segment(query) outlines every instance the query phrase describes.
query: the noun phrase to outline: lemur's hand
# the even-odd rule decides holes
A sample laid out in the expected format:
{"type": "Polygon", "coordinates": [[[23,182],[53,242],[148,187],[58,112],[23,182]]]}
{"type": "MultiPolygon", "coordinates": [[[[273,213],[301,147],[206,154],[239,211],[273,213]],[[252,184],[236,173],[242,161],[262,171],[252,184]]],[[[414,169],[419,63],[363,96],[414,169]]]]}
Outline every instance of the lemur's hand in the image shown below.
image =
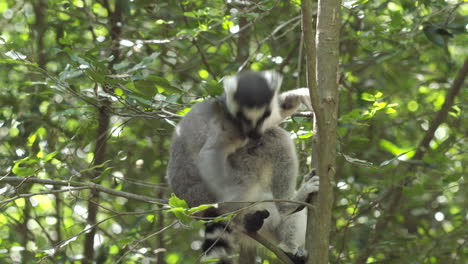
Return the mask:
{"type": "Polygon", "coordinates": [[[302,188],[304,188],[305,192],[310,194],[311,193],[318,192],[319,188],[319,180],[320,180],[319,176],[309,174],[305,176],[304,182],[302,188]]]}

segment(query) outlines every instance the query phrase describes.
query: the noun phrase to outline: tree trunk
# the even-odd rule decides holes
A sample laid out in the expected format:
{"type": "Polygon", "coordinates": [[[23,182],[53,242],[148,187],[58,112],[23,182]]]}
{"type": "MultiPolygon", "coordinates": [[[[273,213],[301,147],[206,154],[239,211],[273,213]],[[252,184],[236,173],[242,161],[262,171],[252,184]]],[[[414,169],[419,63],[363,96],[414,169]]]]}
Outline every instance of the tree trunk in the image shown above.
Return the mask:
{"type": "Polygon", "coordinates": [[[341,0],[318,1],[317,32],[315,38],[315,46],[313,41],[314,37],[312,23],[311,0],[302,0],[303,29],[307,58],[307,80],[310,91],[312,104],[315,113],[314,140],[313,154],[320,178],[320,189],[314,203],[316,209],[308,211],[307,246],[309,253],[308,264],[328,264],[329,235],[331,230],[331,219],[333,200],[334,179],[336,170],[335,165],[337,137],[338,89],[339,33],[341,0]]]}
{"type": "MultiPolygon", "coordinates": [[[[104,163],[106,159],[107,137],[110,124],[110,114],[108,110],[110,106],[110,101],[104,98],[97,98],[101,101],[98,109],[98,130],[95,145],[94,160],[93,165],[95,166],[104,163]]],[[[104,1],[103,3],[109,14],[109,22],[111,41],[112,39],[111,54],[113,55],[114,59],[109,63],[108,68],[110,72],[114,72],[113,65],[120,60],[119,42],[121,31],[123,8],[121,1],[116,1],[114,11],[111,9],[108,1],[104,1]]],[[[93,262],[95,257],[94,242],[94,237],[97,229],[92,227],[85,237],[84,248],[84,258],[83,263],[88,264],[93,262]]],[[[87,224],[92,226],[96,224],[97,215],[98,213],[99,191],[94,189],[91,192],[88,202],[88,211],[87,224]]],[[[102,173],[105,168],[98,168],[93,171],[91,179],[97,178],[102,173]]]]}
{"type": "MultiPolygon", "coordinates": [[[[102,106],[98,109],[98,130],[96,138],[95,149],[95,156],[93,164],[95,166],[104,163],[106,158],[107,134],[109,127],[109,121],[110,117],[107,108],[107,103],[104,101],[102,106]]],[[[98,210],[99,196],[99,191],[94,189],[90,190],[90,196],[88,200],[88,208],[87,224],[92,226],[96,224],[98,210]]],[[[95,253],[94,248],[94,239],[96,232],[96,228],[91,228],[89,232],[85,236],[84,253],[85,259],[84,257],[83,263],[93,263],[95,253]]],[[[99,176],[102,172],[102,168],[97,168],[92,174],[91,178],[95,178],[99,176]]]]}

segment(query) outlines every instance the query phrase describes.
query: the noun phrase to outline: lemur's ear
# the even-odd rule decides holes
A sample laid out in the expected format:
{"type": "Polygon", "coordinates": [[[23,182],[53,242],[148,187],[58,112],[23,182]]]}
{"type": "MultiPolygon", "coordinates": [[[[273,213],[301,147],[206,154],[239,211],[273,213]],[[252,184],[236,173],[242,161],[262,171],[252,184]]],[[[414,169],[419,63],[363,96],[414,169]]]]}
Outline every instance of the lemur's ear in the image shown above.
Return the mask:
{"type": "Polygon", "coordinates": [[[308,88],[299,88],[297,89],[291,90],[280,94],[277,99],[278,104],[273,106],[271,116],[265,120],[265,126],[270,127],[278,124],[291,115],[297,110],[301,103],[305,105],[309,110],[313,111],[309,94],[308,88]]]}
{"type": "Polygon", "coordinates": [[[237,88],[238,82],[238,76],[236,75],[230,75],[232,76],[227,76],[223,78],[222,83],[223,81],[223,86],[225,93],[227,104],[228,111],[233,115],[237,112],[239,107],[235,100],[234,99],[234,95],[237,88]]]}
{"type": "MultiPolygon", "coordinates": [[[[269,71],[263,71],[259,73],[264,77],[268,84],[269,88],[273,90],[274,91],[279,91],[281,86],[282,80],[282,75],[277,72],[272,70],[267,70],[269,71]]],[[[238,82],[238,76],[240,75],[230,75],[232,76],[227,76],[223,78],[223,84],[224,90],[226,94],[231,94],[235,92],[237,88],[238,82]]]]}
{"type": "Polygon", "coordinates": [[[279,99],[280,103],[281,115],[284,119],[285,118],[293,114],[297,109],[301,103],[305,105],[310,111],[314,111],[311,104],[311,101],[308,88],[299,88],[289,91],[280,94],[279,99]]]}
{"type": "Polygon", "coordinates": [[[277,72],[272,70],[267,70],[269,71],[265,71],[261,72],[264,78],[266,79],[269,86],[273,91],[279,91],[281,86],[282,80],[282,75],[277,72]]]}
{"type": "Polygon", "coordinates": [[[237,87],[237,81],[238,79],[236,75],[230,75],[232,76],[228,76],[224,77],[222,81],[224,90],[226,94],[233,94],[235,91],[237,87]]]}

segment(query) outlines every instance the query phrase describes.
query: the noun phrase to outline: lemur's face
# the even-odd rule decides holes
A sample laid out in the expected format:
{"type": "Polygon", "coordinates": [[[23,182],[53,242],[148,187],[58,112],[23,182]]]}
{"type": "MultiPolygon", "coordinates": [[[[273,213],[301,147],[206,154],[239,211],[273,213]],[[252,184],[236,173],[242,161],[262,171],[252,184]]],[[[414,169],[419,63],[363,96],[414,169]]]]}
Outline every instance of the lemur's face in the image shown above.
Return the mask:
{"type": "Polygon", "coordinates": [[[271,114],[270,106],[263,106],[259,108],[250,108],[241,106],[237,112],[235,117],[239,124],[243,135],[255,140],[260,138],[263,134],[266,129],[264,126],[265,121],[271,114]]]}
{"type": "Polygon", "coordinates": [[[277,92],[279,88],[279,84],[281,77],[275,73],[271,72],[245,72],[235,76],[229,77],[224,81],[224,85],[226,93],[226,102],[229,113],[239,126],[242,135],[254,140],[259,139],[270,126],[268,119],[274,114],[278,113],[278,107],[277,92]]]}

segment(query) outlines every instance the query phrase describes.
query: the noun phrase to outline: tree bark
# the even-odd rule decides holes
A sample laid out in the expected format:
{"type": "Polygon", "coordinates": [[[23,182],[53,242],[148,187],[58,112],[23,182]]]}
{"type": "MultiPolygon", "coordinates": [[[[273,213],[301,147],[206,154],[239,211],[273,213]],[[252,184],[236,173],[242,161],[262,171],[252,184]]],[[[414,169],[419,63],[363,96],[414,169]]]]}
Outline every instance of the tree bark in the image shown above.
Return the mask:
{"type": "MultiPolygon", "coordinates": [[[[104,163],[106,158],[107,138],[107,132],[109,129],[109,121],[110,117],[108,112],[106,103],[103,103],[104,105],[98,109],[98,129],[96,141],[95,145],[94,160],[93,165],[95,166],[104,163]]],[[[97,218],[99,198],[99,191],[93,188],[90,192],[90,196],[88,200],[88,208],[87,224],[92,226],[96,224],[97,218]]],[[[94,248],[94,239],[96,232],[96,228],[91,228],[89,232],[85,236],[84,253],[84,257],[83,263],[93,263],[95,253],[94,248]]],[[[92,173],[91,179],[98,177],[102,172],[102,168],[98,168],[92,173]]]]}
{"type": "Polygon", "coordinates": [[[315,36],[315,47],[313,43],[314,35],[313,36],[311,0],[302,0],[303,27],[305,46],[307,57],[307,79],[315,115],[313,158],[315,159],[314,164],[317,164],[318,174],[320,178],[320,189],[315,200],[315,210],[309,210],[307,227],[306,246],[309,253],[308,264],[328,264],[329,235],[331,230],[331,219],[333,202],[334,180],[336,170],[335,165],[337,137],[338,87],[339,37],[341,0],[318,0],[317,32],[315,36]]]}

